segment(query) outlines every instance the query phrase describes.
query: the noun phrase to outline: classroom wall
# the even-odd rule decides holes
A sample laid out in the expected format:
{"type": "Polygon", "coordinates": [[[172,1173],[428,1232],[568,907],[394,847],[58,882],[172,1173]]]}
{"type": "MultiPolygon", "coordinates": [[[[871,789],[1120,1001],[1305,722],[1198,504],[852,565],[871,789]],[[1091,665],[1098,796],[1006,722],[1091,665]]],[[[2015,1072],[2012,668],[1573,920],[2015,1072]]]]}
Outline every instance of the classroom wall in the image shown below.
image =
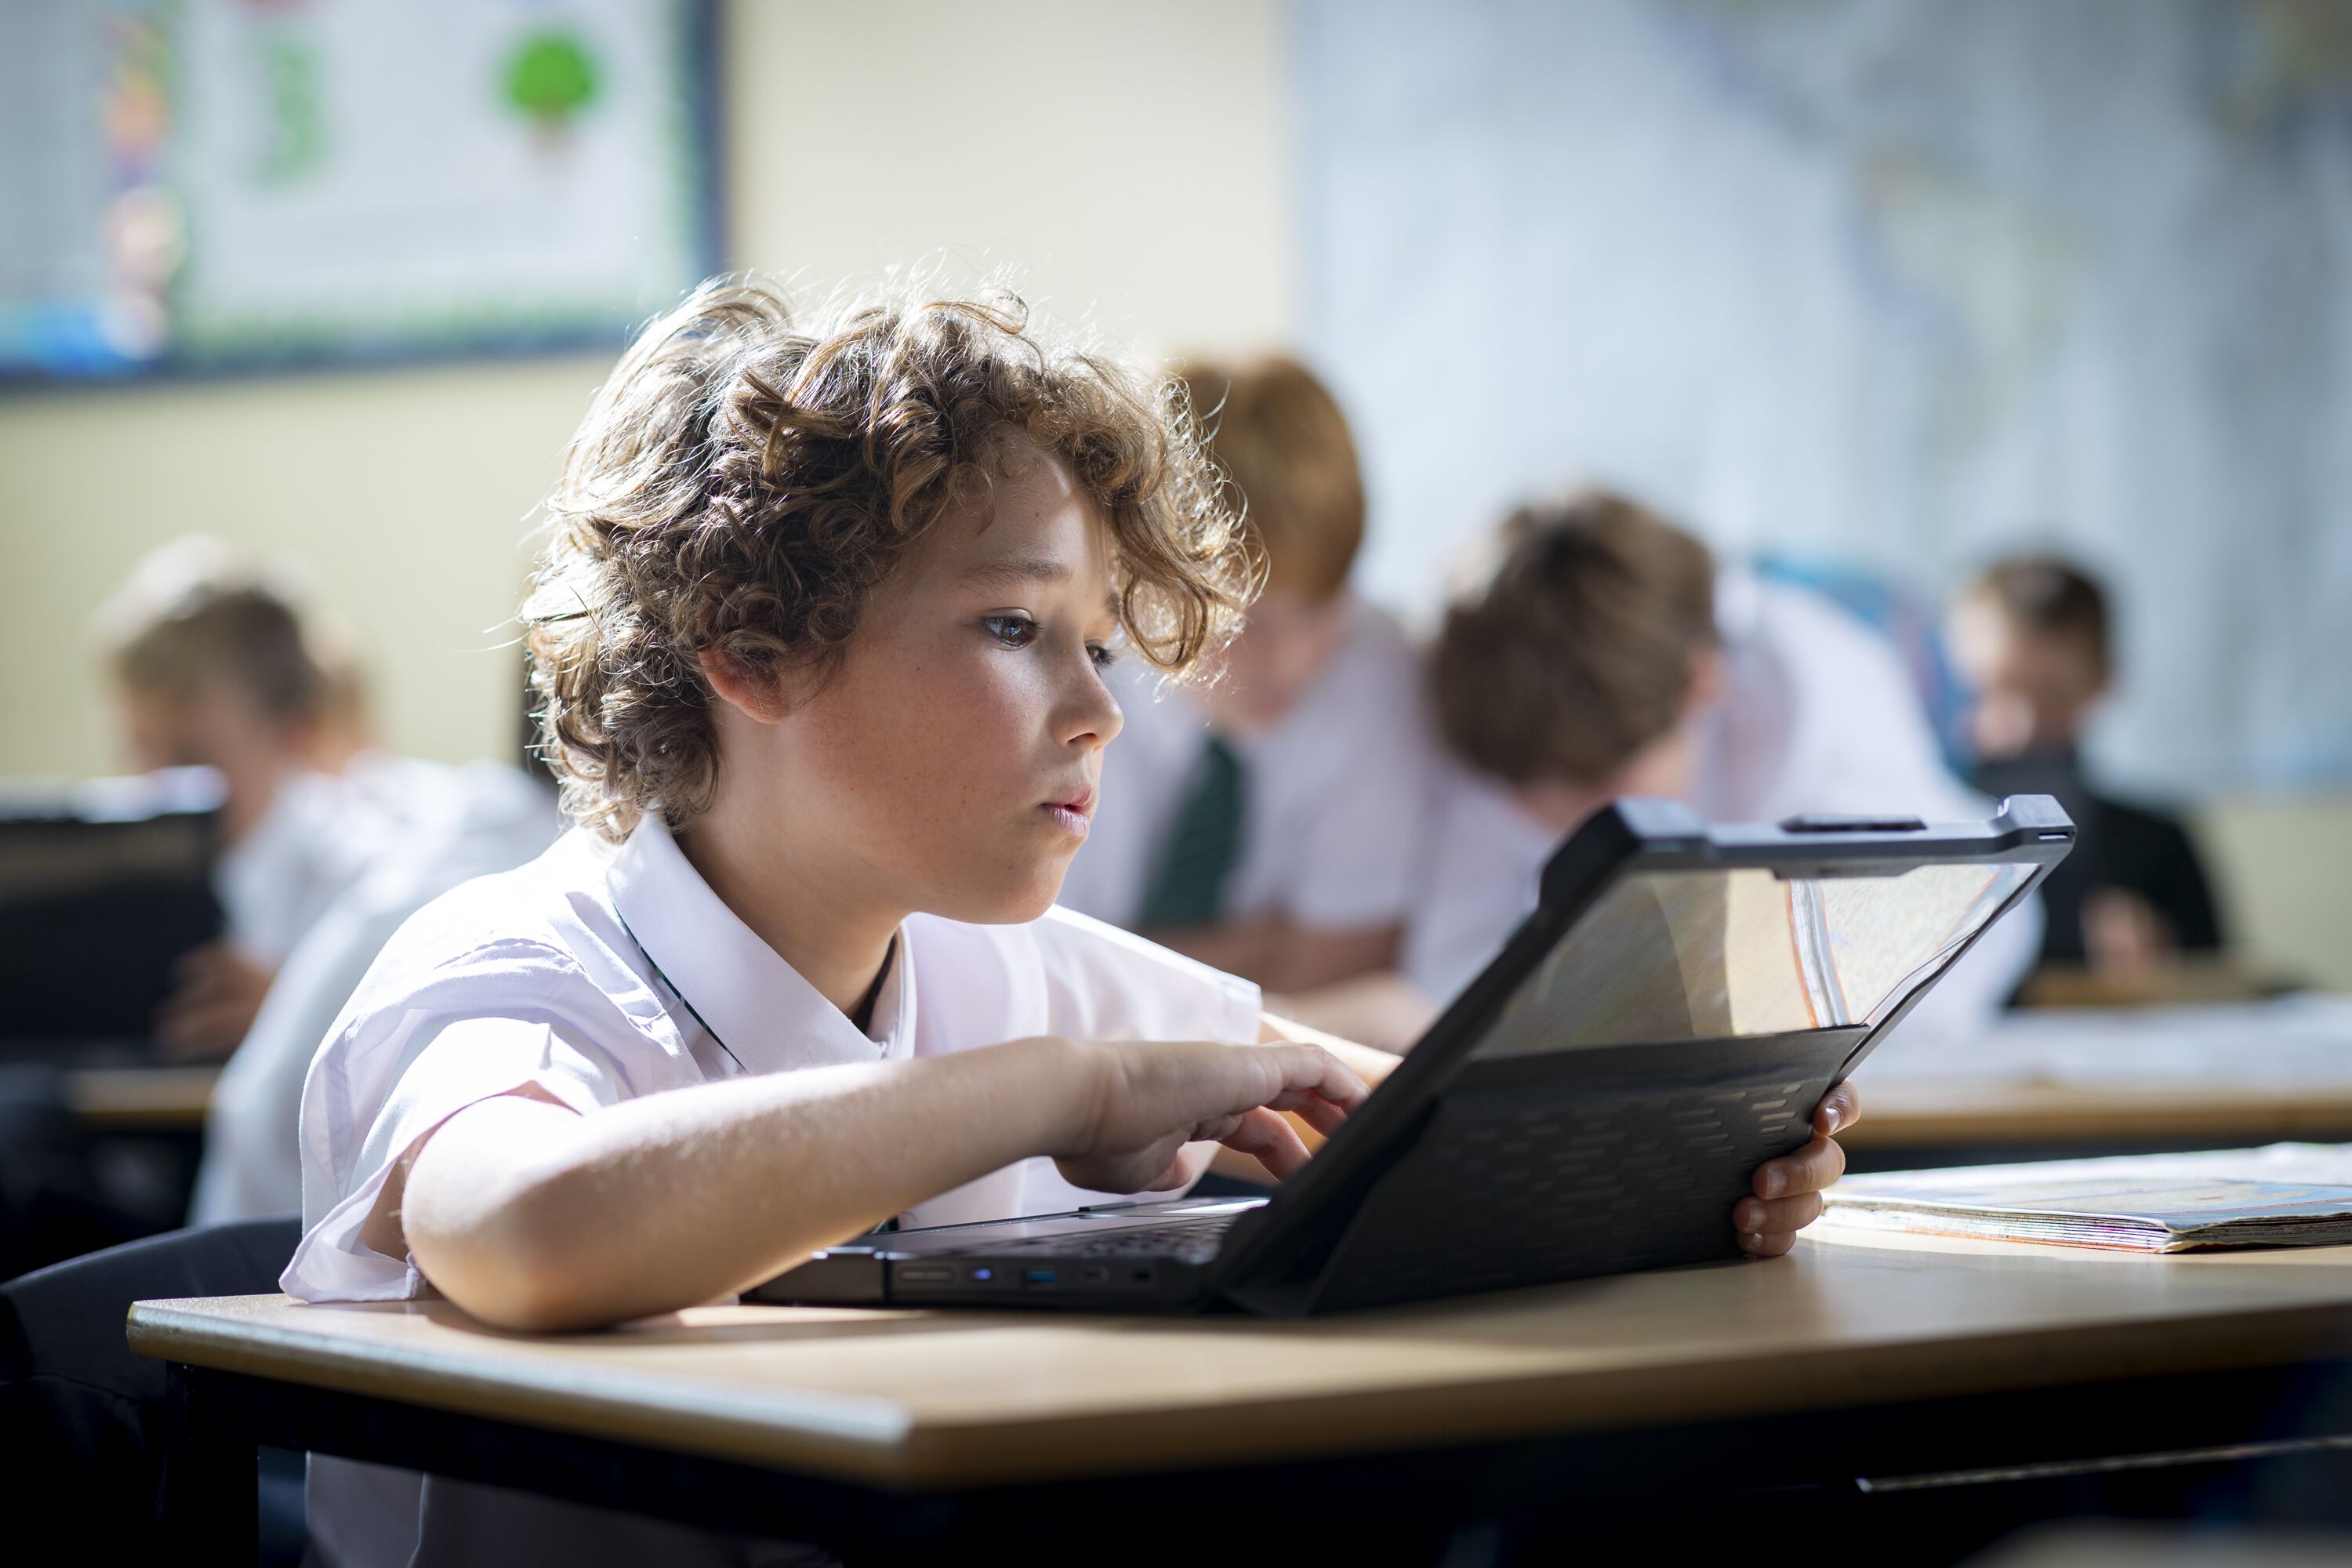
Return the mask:
{"type": "MultiPolygon", "coordinates": [[[[1101,6],[1060,0],[979,7],[927,0],[868,6],[733,0],[722,6],[723,168],[731,266],[766,268],[816,287],[905,260],[935,260],[966,274],[1010,265],[1050,312],[1153,345],[1279,340],[1290,331],[1293,261],[1281,6],[1274,0],[1101,6]]],[[[368,665],[384,738],[404,752],[450,760],[511,752],[519,665],[507,626],[527,566],[527,521],[611,355],[20,395],[0,403],[0,774],[86,775],[115,765],[85,638],[90,613],[142,552],[195,529],[289,562],[348,624],[368,665]]]]}
{"type": "MultiPolygon", "coordinates": [[[[1284,341],[1297,321],[1290,66],[1278,0],[1100,6],[1059,0],[973,7],[930,0],[858,7],[740,0],[724,6],[725,186],[731,227],[729,261],[825,280],[937,253],[967,268],[1015,265],[1048,308],[1160,348],[1284,341]]],[[[89,774],[113,765],[84,635],[92,608],[143,550],[194,529],[291,561],[350,625],[373,671],[376,705],[391,744],[437,759],[507,753],[515,721],[509,616],[525,569],[528,519],[610,355],[0,397],[0,774],[89,774]]],[[[2232,911],[2253,950],[2288,968],[2352,989],[2352,885],[2334,870],[2352,864],[2352,802],[2314,799],[2225,803],[2205,823],[2232,911]]]]}
{"type": "Polygon", "coordinates": [[[2157,795],[2352,786],[2352,686],[2341,633],[2352,567],[2352,58],[2344,5],[1939,4],[1935,0],[1816,0],[1805,5],[1693,5],[1681,0],[1297,1],[1303,334],[1357,421],[1380,523],[1362,570],[1379,590],[1426,604],[1451,553],[1517,500],[1588,477],[1626,487],[1729,550],[1858,564],[1930,601],[1992,554],[2030,544],[2084,557],[2115,590],[2125,679],[2089,742],[2111,779],[2157,795]]]}
{"type": "Polygon", "coordinates": [[[2352,991],[2352,797],[2336,795],[2294,797],[2233,797],[2210,802],[2197,812],[2193,827],[2200,847],[2208,858],[2231,942],[2256,968],[2345,993],[2352,991]]]}

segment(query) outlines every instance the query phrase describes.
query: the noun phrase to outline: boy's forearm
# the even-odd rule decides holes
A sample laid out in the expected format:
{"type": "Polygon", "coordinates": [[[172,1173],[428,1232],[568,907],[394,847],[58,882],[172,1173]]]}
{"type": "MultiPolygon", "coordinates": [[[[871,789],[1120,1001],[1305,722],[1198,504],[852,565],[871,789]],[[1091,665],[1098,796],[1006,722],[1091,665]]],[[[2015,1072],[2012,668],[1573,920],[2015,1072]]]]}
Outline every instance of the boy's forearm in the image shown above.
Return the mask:
{"type": "Polygon", "coordinates": [[[1313,990],[1267,997],[1269,1008],[1292,1022],[1397,1054],[1409,1050],[1437,1017],[1442,1008],[1396,971],[1384,969],[1313,990]]]}
{"type": "Polygon", "coordinates": [[[1275,918],[1261,916],[1194,926],[1150,928],[1141,932],[1147,939],[1216,969],[1265,985],[1273,976],[1269,965],[1275,961],[1282,930],[1275,918]]]}
{"type": "Polygon", "coordinates": [[[1392,964],[1402,936],[1401,924],[1339,930],[1302,925],[1285,916],[1259,916],[1197,927],[1156,929],[1143,932],[1151,940],[1217,969],[1252,980],[1271,992],[1290,993],[1314,992],[1345,978],[1392,964]]]}
{"type": "Polygon", "coordinates": [[[487,1101],[451,1119],[418,1153],[404,1199],[406,1244],[436,1287],[477,1316],[522,1329],[579,1328],[675,1309],[749,1287],[817,1249],[1016,1160],[1058,1149],[1088,1110],[1081,1047],[1038,1039],[909,1062],[814,1069],[652,1096],[584,1118],[533,1102],[487,1101]]]}

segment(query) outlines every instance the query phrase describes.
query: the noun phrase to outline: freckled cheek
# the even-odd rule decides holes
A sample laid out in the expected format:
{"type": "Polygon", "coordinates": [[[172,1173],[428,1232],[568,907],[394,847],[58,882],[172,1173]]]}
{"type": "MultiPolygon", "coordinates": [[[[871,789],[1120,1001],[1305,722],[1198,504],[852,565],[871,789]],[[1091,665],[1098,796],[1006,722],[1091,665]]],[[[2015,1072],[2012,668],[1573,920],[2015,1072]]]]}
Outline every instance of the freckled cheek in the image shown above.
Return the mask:
{"type": "Polygon", "coordinates": [[[909,809],[934,819],[994,813],[1015,796],[1024,798],[1041,783],[1035,764],[1041,728],[1031,694],[1017,670],[943,660],[903,694],[899,709],[910,721],[890,726],[890,788],[909,809]]]}

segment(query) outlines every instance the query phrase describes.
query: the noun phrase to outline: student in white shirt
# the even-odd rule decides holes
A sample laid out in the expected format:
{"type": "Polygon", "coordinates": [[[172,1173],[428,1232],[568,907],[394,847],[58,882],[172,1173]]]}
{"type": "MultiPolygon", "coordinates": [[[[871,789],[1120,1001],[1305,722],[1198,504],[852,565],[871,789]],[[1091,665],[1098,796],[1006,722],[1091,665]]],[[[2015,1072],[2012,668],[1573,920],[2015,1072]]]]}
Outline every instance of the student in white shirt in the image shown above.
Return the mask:
{"type": "Polygon", "coordinates": [[[255,564],[215,540],[189,535],[151,552],[98,615],[98,630],[126,751],[141,771],[184,765],[210,766],[222,778],[221,852],[215,877],[227,928],[223,940],[188,955],[157,1023],[157,1037],[166,1048],[191,1058],[220,1058],[235,1048],[251,1025],[277,969],[358,870],[338,823],[341,813],[331,674],[293,595],[255,564]]]}
{"type": "MultiPolygon", "coordinates": [[[[1288,1110],[1313,1131],[1334,1129],[1390,1059],[1359,1047],[1285,1040],[1249,984],[1051,905],[1094,807],[1098,763],[1121,719],[1100,672],[1119,634],[1160,667],[1184,672],[1230,627],[1244,582],[1232,519],[1215,501],[1188,434],[1131,373],[1028,331],[1017,300],[855,301],[803,321],[756,286],[713,284],[648,330],[625,356],[570,449],[528,618],[552,760],[577,826],[537,862],[456,889],[402,927],[324,1044],[306,1084],[302,1119],[306,1233],[282,1284],[304,1300],[398,1299],[430,1288],[487,1321],[523,1331],[594,1325],[721,1298],[894,1215],[929,1223],[1063,1208],[1087,1193],[1181,1189],[1220,1144],[1279,1177],[1309,1157],[1288,1110]]],[[[528,1505],[528,1541],[481,1515],[514,1499],[320,1459],[312,1468],[314,1542],[336,1563],[558,1552],[554,1505],[528,1505]]],[[[1761,1191],[1726,1217],[1757,1255],[1786,1251],[1843,1162],[1828,1134],[1854,1115],[1843,1091],[1820,1112],[1821,1139],[1759,1173],[1761,1191]]]]}
{"type": "Polygon", "coordinates": [[[191,1203],[189,1223],[203,1224],[298,1213],[302,1198],[298,1129],[303,1085],[313,1055],[388,940],[423,905],[470,879],[512,868],[547,847],[561,826],[551,788],[510,766],[481,760],[460,768],[370,750],[343,770],[335,827],[362,868],[307,930],[278,968],[251,1026],[223,1070],[207,1110],[204,1154],[191,1203]]]}
{"type": "Polygon", "coordinates": [[[1127,721],[1119,746],[1107,752],[1097,821],[1064,884],[1063,904],[1132,930],[1288,995],[1392,964],[1412,904],[1439,754],[1423,705],[1420,658],[1395,620],[1352,594],[1347,582],[1364,531],[1365,500],[1357,453],[1339,405],[1307,369],[1285,357],[1237,363],[1198,362],[1184,375],[1188,393],[1264,565],[1265,582],[1243,627],[1203,681],[1174,688],[1146,662],[1132,659],[1112,678],[1127,721]]]}
{"type": "MultiPolygon", "coordinates": [[[[1518,511],[1500,527],[1489,567],[1449,611],[1432,657],[1433,699],[1457,765],[1448,781],[1425,902],[1407,942],[1403,970],[1422,1005],[1402,1005],[1403,1027],[1467,984],[1533,905],[1538,873],[1561,838],[1607,800],[1626,795],[1684,798],[1708,820],[1776,822],[1799,814],[1906,813],[1932,822],[1979,819],[1990,806],[1948,774],[1916,693],[1891,646],[1823,598],[1717,564],[1703,542],[1623,498],[1594,490],[1518,511]]],[[[1902,1026],[1905,1040],[1981,1026],[2025,973],[2039,938],[2039,912],[2028,905],[1998,923],[1902,1026]]]]}
{"type": "Polygon", "coordinates": [[[223,851],[215,874],[227,927],[224,940],[184,959],[179,985],[156,1022],[160,1044],[182,1057],[229,1059],[211,1104],[191,1218],[198,1223],[291,1213],[301,1205],[296,1137],[301,1083],[313,1051],[383,942],[409,913],[467,877],[510,868],[547,847],[556,826],[552,800],[514,769],[486,763],[463,769],[393,755],[373,744],[354,666],[326,640],[292,590],[218,541],[191,535],[159,547],[141,563],[98,617],[127,746],[142,769],[201,763],[221,778],[223,851]]]}

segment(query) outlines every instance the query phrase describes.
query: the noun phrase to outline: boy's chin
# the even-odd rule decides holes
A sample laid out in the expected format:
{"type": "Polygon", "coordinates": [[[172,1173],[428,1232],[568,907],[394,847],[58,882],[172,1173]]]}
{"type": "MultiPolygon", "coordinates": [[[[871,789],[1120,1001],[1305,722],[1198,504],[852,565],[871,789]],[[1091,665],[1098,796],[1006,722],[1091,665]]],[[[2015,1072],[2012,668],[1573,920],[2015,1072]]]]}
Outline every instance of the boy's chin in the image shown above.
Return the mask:
{"type": "Polygon", "coordinates": [[[1069,858],[1064,856],[1046,868],[1006,885],[969,889],[931,912],[969,924],[1024,924],[1039,919],[1056,902],[1069,858]]]}

